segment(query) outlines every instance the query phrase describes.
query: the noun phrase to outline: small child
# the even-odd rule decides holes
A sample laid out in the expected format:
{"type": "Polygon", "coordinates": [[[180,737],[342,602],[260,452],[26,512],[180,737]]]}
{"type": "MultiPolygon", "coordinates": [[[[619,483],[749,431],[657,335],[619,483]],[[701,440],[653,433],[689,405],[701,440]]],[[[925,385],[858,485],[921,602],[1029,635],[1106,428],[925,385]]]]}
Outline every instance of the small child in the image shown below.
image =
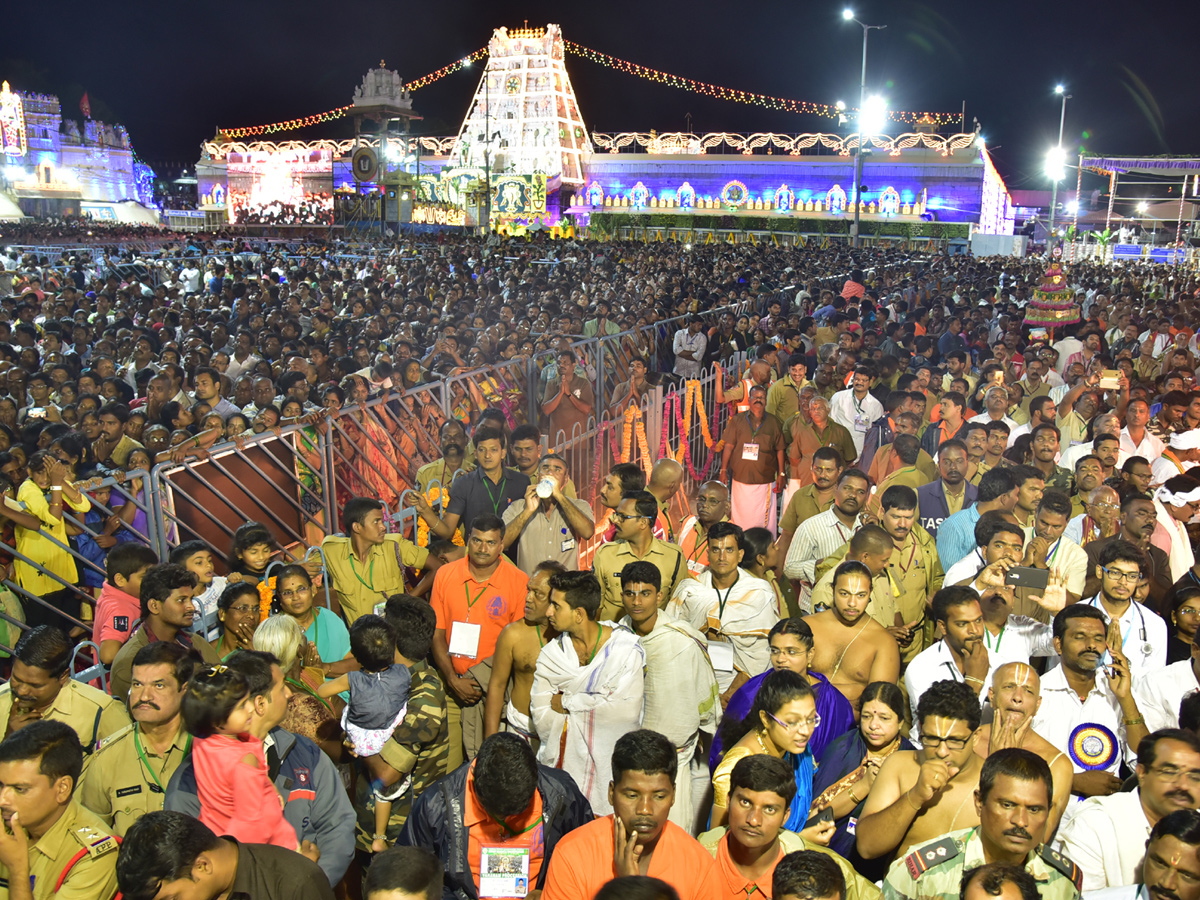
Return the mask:
{"type": "Polygon", "coordinates": [[[364,759],[375,784],[375,832],[372,843],[372,853],[386,850],[386,829],[393,801],[407,787],[404,782],[384,796],[380,786],[389,767],[379,759],[378,754],[406,714],[411,675],[407,667],[395,661],[396,647],[394,629],[382,618],[375,615],[365,615],[356,620],[350,628],[350,646],[353,657],[362,666],[362,671],[351,671],[322,685],[317,691],[318,697],[327,698],[348,690],[351,699],[342,714],[342,724],[357,756],[364,759]]]}
{"type": "Polygon", "coordinates": [[[215,562],[212,553],[207,544],[197,539],[181,543],[171,551],[169,561],[182,565],[197,576],[197,595],[193,597],[193,603],[196,608],[198,620],[193,630],[211,642],[221,630],[217,615],[217,602],[227,585],[227,578],[215,574],[215,562]]]}
{"type": "Polygon", "coordinates": [[[247,582],[256,585],[261,582],[277,548],[276,540],[267,527],[259,522],[246,522],[235,531],[229,559],[231,573],[228,579],[229,583],[247,582]]]}
{"type": "Polygon", "coordinates": [[[122,543],[110,550],[105,561],[106,578],[98,596],[95,612],[94,635],[93,640],[98,644],[100,661],[110,666],[122,645],[129,639],[140,616],[140,589],[142,579],[150,567],[158,563],[158,558],[154,551],[141,543],[122,543]]]}
{"type": "Polygon", "coordinates": [[[200,805],[199,820],[217,833],[231,836],[243,843],[267,843],[299,852],[300,846],[295,829],[284,817],[282,799],[269,777],[263,742],[246,733],[253,716],[253,705],[248,682],[243,674],[225,664],[198,671],[190,680],[181,706],[185,725],[194,738],[192,756],[200,805]]]}

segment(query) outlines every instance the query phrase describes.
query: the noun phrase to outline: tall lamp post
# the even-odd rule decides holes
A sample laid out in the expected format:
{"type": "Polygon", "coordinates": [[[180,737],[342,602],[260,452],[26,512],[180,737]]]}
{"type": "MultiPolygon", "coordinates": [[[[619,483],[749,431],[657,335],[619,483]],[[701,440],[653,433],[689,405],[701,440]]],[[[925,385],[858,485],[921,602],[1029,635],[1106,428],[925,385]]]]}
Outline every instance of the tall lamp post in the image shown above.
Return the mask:
{"type": "Polygon", "coordinates": [[[863,30],[863,41],[859,107],[858,108],[858,143],[855,162],[854,197],[855,210],[851,234],[853,247],[859,247],[860,212],[862,204],[860,195],[862,179],[863,161],[862,155],[864,130],[863,123],[864,115],[868,38],[870,29],[881,30],[888,26],[869,25],[857,19],[852,9],[846,7],[843,11],[843,20],[852,21],[861,26],[863,30]]]}
{"type": "Polygon", "coordinates": [[[1059,132],[1057,145],[1050,152],[1047,157],[1046,168],[1046,174],[1053,180],[1052,199],[1049,216],[1049,244],[1053,241],[1057,199],[1058,183],[1065,175],[1065,152],[1063,145],[1066,101],[1073,96],[1066,93],[1063,84],[1055,86],[1055,93],[1062,97],[1059,132]]]}

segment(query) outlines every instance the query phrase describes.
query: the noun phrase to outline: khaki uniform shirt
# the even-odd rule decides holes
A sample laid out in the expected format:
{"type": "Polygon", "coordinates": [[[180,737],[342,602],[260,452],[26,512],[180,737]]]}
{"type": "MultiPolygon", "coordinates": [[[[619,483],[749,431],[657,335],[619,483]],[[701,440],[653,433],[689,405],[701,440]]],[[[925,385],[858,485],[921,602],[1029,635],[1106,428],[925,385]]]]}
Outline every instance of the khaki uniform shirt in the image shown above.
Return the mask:
{"type": "MultiPolygon", "coordinates": [[[[96,748],[96,743],[129,725],[130,719],[123,704],[107,694],[89,685],[68,679],[51,705],[42,715],[43,719],[65,722],[75,730],[86,755],[96,748]]],[[[5,684],[0,689],[0,720],[6,728],[14,701],[9,684],[5,684]]]]}
{"type": "MultiPolygon", "coordinates": [[[[133,659],[139,650],[151,642],[144,622],[130,637],[118,652],[112,663],[110,674],[110,691],[113,697],[119,700],[123,708],[127,701],[131,684],[133,659]]],[[[199,635],[181,632],[190,642],[191,647],[197,651],[204,663],[215,665],[220,663],[221,659],[216,649],[209,642],[199,635]]],[[[123,724],[128,724],[129,720],[127,715],[123,724]]]]}
{"type": "Polygon", "coordinates": [[[799,410],[799,388],[789,374],[773,383],[768,391],[765,410],[767,414],[773,415],[785,428],[799,410]]]}
{"type": "Polygon", "coordinates": [[[637,557],[628,543],[624,541],[616,541],[604,544],[595,552],[592,568],[602,587],[602,601],[597,621],[618,621],[625,614],[621,597],[620,573],[626,564],[641,560],[654,564],[660,570],[662,585],[662,597],[669,598],[679,582],[689,577],[689,569],[678,547],[655,538],[651,542],[649,550],[644,557],[637,557]]]}
{"type": "MultiPolygon", "coordinates": [[[[67,805],[58,821],[28,850],[29,868],[34,900],[111,900],[117,890],[116,867],[118,845],[111,830],[95,815],[83,808],[74,797],[67,805]],[[85,854],[72,866],[61,887],[55,892],[55,885],[70,862],[81,850],[85,854]]],[[[8,900],[8,870],[0,864],[0,900],[8,900]]]]}
{"type": "MultiPolygon", "coordinates": [[[[985,862],[982,844],[977,827],[950,833],[893,862],[883,884],[883,900],[958,900],[963,873],[985,862]]],[[[1024,868],[1038,882],[1038,892],[1042,900],[1078,900],[1083,872],[1067,857],[1041,844],[1026,860],[1024,868]]]]}
{"type": "Polygon", "coordinates": [[[191,737],[181,723],[176,737],[161,756],[154,751],[139,733],[135,742],[136,725],[130,725],[105,740],[89,762],[81,778],[78,797],[83,806],[105,821],[117,835],[123,836],[134,821],[146,813],[164,809],[164,791],[175,771],[190,752],[191,737]],[[140,743],[142,753],[137,752],[140,743]]]}
{"type": "Polygon", "coordinates": [[[424,568],[429,552],[397,534],[387,534],[381,544],[371,546],[364,560],[353,558],[351,537],[344,536],[328,536],[321,543],[325,559],[326,568],[348,623],[352,624],[357,618],[373,612],[375,605],[386,601],[389,596],[404,592],[405,588],[401,565],[416,568],[424,568]]]}
{"type": "Polygon", "coordinates": [[[796,491],[793,495],[785,511],[780,524],[780,530],[795,533],[804,521],[828,509],[833,505],[834,494],[831,490],[828,500],[822,504],[817,503],[816,485],[810,484],[796,491]]]}

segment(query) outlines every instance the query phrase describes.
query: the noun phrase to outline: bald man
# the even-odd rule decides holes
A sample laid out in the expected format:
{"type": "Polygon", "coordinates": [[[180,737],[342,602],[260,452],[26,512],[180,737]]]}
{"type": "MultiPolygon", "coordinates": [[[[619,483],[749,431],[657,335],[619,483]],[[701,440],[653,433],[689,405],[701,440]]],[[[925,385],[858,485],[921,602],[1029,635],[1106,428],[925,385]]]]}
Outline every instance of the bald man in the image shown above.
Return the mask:
{"type": "MultiPolygon", "coordinates": [[[[679,494],[684,474],[683,466],[675,460],[665,456],[655,464],[652,470],[650,480],[645,489],[655,497],[659,507],[659,513],[655,528],[666,534],[665,540],[674,544],[678,530],[674,525],[681,517],[671,518],[671,500],[679,494]]],[[[680,501],[686,510],[686,501],[681,496],[680,501]]]]}
{"type": "Polygon", "coordinates": [[[1106,485],[1099,485],[1082,496],[1082,508],[1069,521],[1064,532],[1064,536],[1082,546],[1092,541],[1115,536],[1121,530],[1120,509],[1120,496],[1115,489],[1106,485]]]}
{"type": "Polygon", "coordinates": [[[1043,758],[1050,767],[1054,787],[1051,813],[1047,822],[1046,843],[1050,840],[1071,797],[1071,788],[1074,775],[1073,766],[1069,758],[1032,729],[1032,721],[1041,703],[1039,675],[1031,666],[1020,662],[1009,662],[994,669],[987,696],[994,713],[993,722],[979,727],[975,751],[982,758],[1007,747],[1019,747],[1030,751],[1043,758]]]}
{"type": "Polygon", "coordinates": [[[710,481],[701,485],[696,500],[696,514],[685,519],[680,528],[678,543],[692,575],[700,575],[708,567],[708,529],[715,523],[729,520],[730,510],[730,497],[728,487],[719,481],[710,481]]]}

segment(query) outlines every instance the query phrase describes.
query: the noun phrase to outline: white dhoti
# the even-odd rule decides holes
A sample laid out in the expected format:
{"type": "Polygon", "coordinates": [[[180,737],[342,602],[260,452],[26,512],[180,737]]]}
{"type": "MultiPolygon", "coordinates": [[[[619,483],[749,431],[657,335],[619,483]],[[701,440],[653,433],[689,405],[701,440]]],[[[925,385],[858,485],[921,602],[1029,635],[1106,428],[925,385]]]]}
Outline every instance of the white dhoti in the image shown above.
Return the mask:
{"type": "Polygon", "coordinates": [[[504,718],[508,725],[510,731],[519,735],[528,741],[532,737],[536,737],[536,732],[531,717],[518,711],[510,698],[505,705],[504,718]]]}
{"type": "Polygon", "coordinates": [[[587,666],[581,666],[568,634],[547,643],[539,655],[531,693],[531,714],[541,745],[538,751],[539,763],[561,768],[571,776],[598,816],[613,812],[607,793],[611,779],[611,758],[617,738],[642,726],[645,654],[636,636],[629,629],[606,621],[614,631],[587,666]],[[566,715],[554,712],[550,700],[558,692],[566,715]]]}
{"type": "Polygon", "coordinates": [[[777,514],[776,497],[774,493],[774,482],[763,484],[744,484],[733,480],[731,494],[731,511],[730,520],[744,530],[754,527],[765,527],[774,535],[776,531],[777,514]]]}

